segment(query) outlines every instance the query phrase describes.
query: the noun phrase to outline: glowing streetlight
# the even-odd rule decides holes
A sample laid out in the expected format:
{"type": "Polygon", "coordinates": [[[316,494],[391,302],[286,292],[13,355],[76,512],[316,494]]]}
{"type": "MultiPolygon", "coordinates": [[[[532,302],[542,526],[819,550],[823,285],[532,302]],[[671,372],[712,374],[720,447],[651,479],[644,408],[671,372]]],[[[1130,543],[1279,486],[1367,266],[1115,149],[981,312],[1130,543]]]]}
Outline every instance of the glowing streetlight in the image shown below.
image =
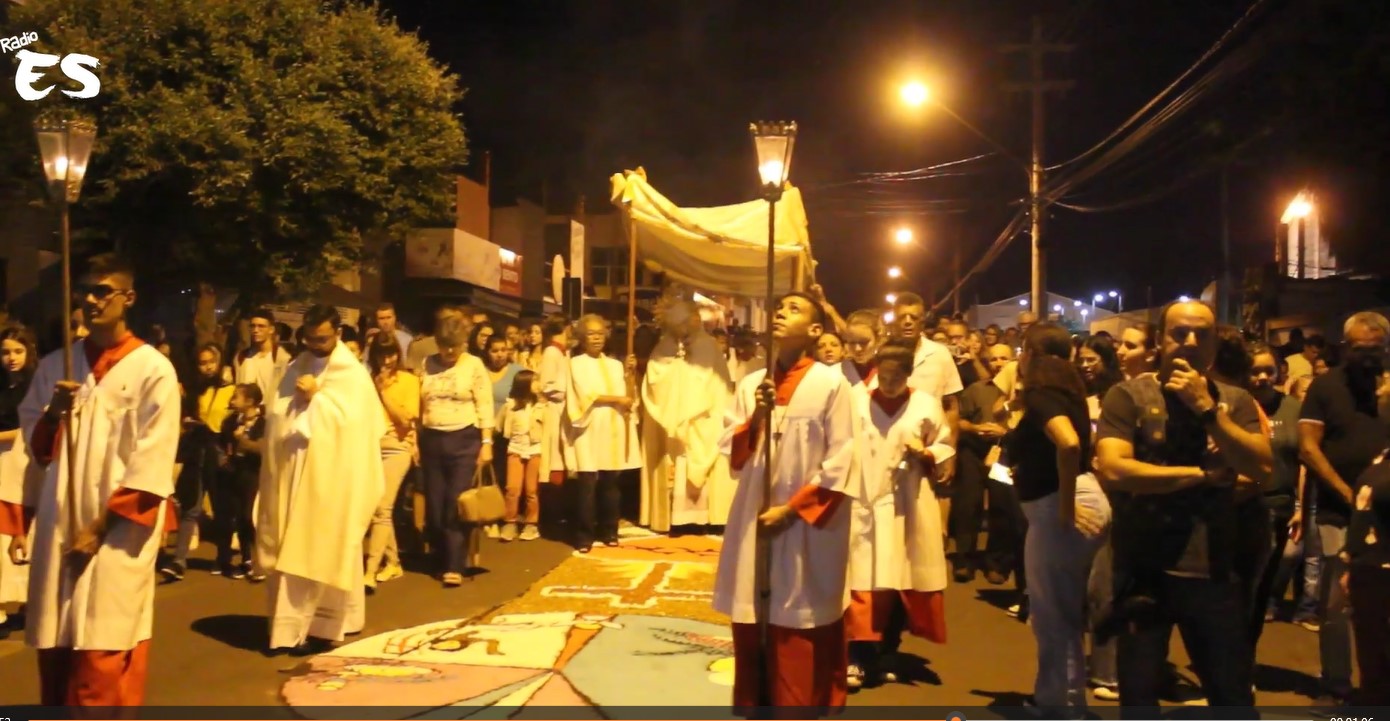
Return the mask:
{"type": "Polygon", "coordinates": [[[1025,307],[1029,305],[1029,300],[1025,298],[1019,300],[1019,305],[1021,306],[1025,306],[1025,307]]]}
{"type": "Polygon", "coordinates": [[[1052,309],[1054,312],[1061,313],[1063,309],[1062,305],[1060,304],[1055,304],[1052,309]]]}
{"type": "Polygon", "coordinates": [[[902,269],[898,266],[893,266],[888,269],[887,274],[889,278],[893,279],[897,279],[902,277],[902,269]]]}
{"type": "Polygon", "coordinates": [[[897,298],[897,294],[890,293],[885,296],[885,300],[889,305],[896,303],[897,298]]]}
{"type": "Polygon", "coordinates": [[[914,232],[909,228],[903,227],[896,230],[894,234],[895,243],[904,246],[911,244],[914,238],[914,232]]]}
{"type": "Polygon", "coordinates": [[[1103,293],[1098,293],[1093,296],[1093,304],[1098,304],[1103,302],[1105,297],[1103,293]]]}
{"type": "Polygon", "coordinates": [[[1084,320],[1089,314],[1089,310],[1085,309],[1080,310],[1080,314],[1083,319],[1084,320]]]}
{"type": "Polygon", "coordinates": [[[1180,295],[1178,298],[1179,302],[1187,303],[1191,301],[1190,297],[1186,295],[1180,295]]]}
{"type": "Polygon", "coordinates": [[[1082,306],[1082,301],[1078,300],[1074,300],[1073,302],[1073,306],[1078,308],[1082,306]]]}
{"type": "Polygon", "coordinates": [[[926,103],[930,96],[929,89],[922,83],[917,81],[913,81],[906,84],[901,88],[900,93],[902,100],[908,105],[912,107],[919,107],[926,103]]]}
{"type": "Polygon", "coordinates": [[[883,319],[885,323],[892,324],[895,320],[895,315],[893,311],[888,311],[883,314],[883,319]]]}
{"type": "Polygon", "coordinates": [[[1313,212],[1313,206],[1311,201],[1305,193],[1301,192],[1293,199],[1286,209],[1281,219],[1281,223],[1288,224],[1296,220],[1308,217],[1313,212]]]}
{"type": "Polygon", "coordinates": [[[1123,299],[1122,294],[1115,290],[1108,291],[1108,296],[1116,300],[1116,313],[1123,313],[1123,299]]]}

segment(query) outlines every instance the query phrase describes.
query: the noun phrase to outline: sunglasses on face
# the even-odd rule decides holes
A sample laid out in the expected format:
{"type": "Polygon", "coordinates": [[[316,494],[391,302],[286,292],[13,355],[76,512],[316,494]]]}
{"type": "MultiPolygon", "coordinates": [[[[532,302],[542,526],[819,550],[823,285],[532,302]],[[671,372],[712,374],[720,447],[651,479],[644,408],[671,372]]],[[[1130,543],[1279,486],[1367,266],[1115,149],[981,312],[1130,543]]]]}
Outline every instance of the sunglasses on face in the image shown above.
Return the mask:
{"type": "Polygon", "coordinates": [[[79,298],[91,297],[98,301],[103,301],[114,295],[127,292],[121,289],[118,289],[106,284],[82,284],[74,287],[74,295],[79,298]]]}
{"type": "Polygon", "coordinates": [[[1210,327],[1195,328],[1191,328],[1179,326],[1173,328],[1168,332],[1173,341],[1179,344],[1186,343],[1190,337],[1195,335],[1197,342],[1202,343],[1212,338],[1214,333],[1215,329],[1210,327]]]}

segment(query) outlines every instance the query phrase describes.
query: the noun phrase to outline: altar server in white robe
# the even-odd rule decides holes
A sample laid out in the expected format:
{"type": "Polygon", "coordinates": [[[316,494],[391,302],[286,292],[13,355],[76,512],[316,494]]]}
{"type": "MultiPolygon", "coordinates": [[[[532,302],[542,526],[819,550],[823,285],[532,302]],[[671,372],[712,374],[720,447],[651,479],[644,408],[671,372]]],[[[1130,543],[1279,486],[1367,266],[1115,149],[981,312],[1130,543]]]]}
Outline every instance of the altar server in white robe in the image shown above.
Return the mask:
{"type": "Polygon", "coordinates": [[[852,313],[846,318],[843,336],[845,357],[841,365],[845,376],[858,395],[865,396],[878,386],[877,375],[877,352],[882,344],[885,332],[881,313],[873,310],[860,310],[852,313]]]}
{"type": "Polygon", "coordinates": [[[563,315],[555,314],[548,317],[542,325],[543,348],[538,371],[543,418],[542,458],[538,476],[543,482],[561,484],[571,473],[574,460],[570,442],[571,434],[565,412],[565,401],[569,386],[571,325],[563,315]]]}
{"type": "Polygon", "coordinates": [[[940,402],[928,393],[907,388],[914,357],[910,347],[889,342],[877,353],[878,387],[855,400],[859,421],[857,469],[861,476],[868,502],[854,504],[850,567],[851,601],[846,621],[850,643],[849,687],[858,688],[867,679],[895,680],[893,661],[904,629],[931,642],[944,643],[946,638],[943,591],[947,584],[948,572],[938,500],[931,483],[939,473],[939,464],[954,456],[949,427],[940,402]]]}
{"type": "Polygon", "coordinates": [[[715,338],[704,332],[694,305],[685,300],[674,300],[663,313],[664,333],[650,357],[642,383],[642,407],[647,419],[642,425],[643,475],[639,523],[655,531],[665,533],[674,525],[725,525],[734,487],[729,474],[727,458],[721,453],[719,444],[731,387],[727,364],[715,338]]]}
{"type": "Polygon", "coordinates": [[[636,359],[630,356],[626,364],[602,354],[610,334],[607,321],[596,315],[585,315],[579,322],[582,354],[570,359],[569,388],[565,406],[571,433],[576,478],[572,481],[575,547],[582,553],[587,553],[595,542],[617,546],[620,503],[619,475],[621,471],[640,468],[641,463],[636,420],[635,375],[636,359]]]}
{"type": "Polygon", "coordinates": [[[840,369],[815,362],[811,355],[826,319],[815,299],[796,291],[779,299],[773,322],[776,374],[769,380],[765,371],[754,371],[739,384],[726,419],[722,444],[739,479],[720,555],[713,600],[715,609],[731,617],[735,660],[733,705],[740,714],[760,705],[798,707],[798,713],[825,713],[844,705],[847,691],[844,613],[849,603],[848,575],[851,502],[863,492],[853,474],[854,448],[853,392],[840,369]],[[772,427],[771,495],[765,504],[763,444],[769,419],[772,427]],[[759,622],[766,620],[768,652],[764,658],[759,622]],[[765,577],[770,596],[765,609],[758,598],[765,577]]]}
{"type": "Polygon", "coordinates": [[[129,266],[110,256],[98,256],[76,290],[89,336],[73,345],[74,382],[65,381],[61,350],[42,359],[19,412],[33,462],[44,468],[42,482],[26,486],[23,518],[34,523],[32,549],[26,542],[25,529],[0,529],[11,536],[11,561],[31,561],[25,641],[38,650],[42,705],[122,706],[143,704],[153,623],[156,558],[164,531],[169,527],[169,498],[174,490],[174,465],[180,426],[180,393],[172,364],[159,351],[134,337],[126,323],[127,309],[135,303],[134,275],[129,266]],[[72,423],[71,456],[65,426],[72,423]]]}
{"type": "Polygon", "coordinates": [[[259,495],[257,550],[260,566],[270,576],[270,649],[288,648],[297,653],[318,653],[364,627],[365,619],[363,541],[385,485],[380,443],[386,427],[374,383],[365,367],[338,338],[339,315],[332,306],[315,305],[304,313],[304,351],[292,362],[269,404],[259,495]]]}

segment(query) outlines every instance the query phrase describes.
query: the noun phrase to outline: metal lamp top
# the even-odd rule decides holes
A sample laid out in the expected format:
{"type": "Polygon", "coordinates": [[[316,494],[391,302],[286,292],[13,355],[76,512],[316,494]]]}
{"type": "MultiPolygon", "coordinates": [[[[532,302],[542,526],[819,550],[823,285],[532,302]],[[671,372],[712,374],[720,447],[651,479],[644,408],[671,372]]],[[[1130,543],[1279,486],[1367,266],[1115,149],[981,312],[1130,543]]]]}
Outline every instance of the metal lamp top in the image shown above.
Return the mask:
{"type": "Polygon", "coordinates": [[[41,120],[34,124],[48,190],[52,198],[72,203],[78,200],[96,138],[97,129],[95,124],[86,120],[41,120]]]}
{"type": "Polygon", "coordinates": [[[760,181],[765,192],[779,194],[788,180],[797,129],[797,124],[793,121],[761,121],[750,124],[750,132],[754,142],[757,158],[760,181]]]}

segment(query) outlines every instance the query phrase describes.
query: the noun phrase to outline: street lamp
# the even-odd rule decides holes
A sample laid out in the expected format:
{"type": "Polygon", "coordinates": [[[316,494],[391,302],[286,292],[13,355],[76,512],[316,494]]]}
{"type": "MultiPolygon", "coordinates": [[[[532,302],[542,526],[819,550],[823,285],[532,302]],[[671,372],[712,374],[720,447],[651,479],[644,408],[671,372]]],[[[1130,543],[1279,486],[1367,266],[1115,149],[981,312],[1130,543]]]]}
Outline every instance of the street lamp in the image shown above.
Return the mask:
{"type": "Polygon", "coordinates": [[[1191,301],[1190,297],[1186,295],[1180,295],[1178,298],[1179,302],[1186,303],[1191,301]]]}
{"type": "Polygon", "coordinates": [[[1062,305],[1060,304],[1054,304],[1053,309],[1054,312],[1061,313],[1063,309],[1062,305]]]}
{"type": "Polygon", "coordinates": [[[1285,211],[1281,219],[1281,223],[1289,224],[1298,219],[1306,218],[1312,213],[1313,207],[1311,202],[1305,194],[1300,192],[1291,202],[1285,211]]]}
{"type": "Polygon", "coordinates": [[[911,244],[914,238],[913,231],[907,227],[901,227],[895,231],[894,238],[897,244],[904,246],[911,244]]]}
{"type": "Polygon", "coordinates": [[[887,273],[888,277],[892,279],[896,279],[901,278],[902,274],[902,269],[898,266],[893,266],[888,269],[887,273]]]}
{"type": "Polygon", "coordinates": [[[902,100],[911,107],[919,107],[925,104],[928,100],[930,96],[929,90],[925,84],[917,81],[910,81],[901,88],[900,93],[902,100]]]}
{"type": "MultiPolygon", "coordinates": [[[[96,125],[80,120],[40,120],[35,123],[35,131],[49,194],[58,205],[60,213],[63,327],[64,339],[63,352],[64,380],[74,381],[73,363],[72,292],[71,261],[70,205],[78,200],[96,137],[96,125]]],[[[75,447],[72,423],[64,421],[63,425],[67,454],[67,489],[68,531],[64,540],[66,545],[72,541],[80,526],[77,517],[75,473],[75,447]]]]}
{"type": "Polygon", "coordinates": [[[896,303],[897,298],[897,294],[893,293],[890,293],[885,296],[885,300],[887,304],[891,305],[896,303]]]}
{"type": "Polygon", "coordinates": [[[1105,297],[1103,293],[1098,293],[1093,296],[1093,305],[1095,305],[1103,302],[1105,297]]]}
{"type": "MultiPolygon", "coordinates": [[[[1045,282],[1046,257],[1042,243],[1042,213],[1045,203],[1041,193],[1044,170],[1041,157],[1041,138],[1040,111],[1034,110],[1033,146],[1031,162],[1022,159],[946,105],[937,100],[931,103],[950,116],[957,122],[988,144],[1023,171],[1028,179],[1029,187],[1030,242],[1032,259],[1031,294],[1035,303],[1040,306],[1046,303],[1045,282]]],[[[900,95],[905,104],[914,108],[923,106],[932,98],[927,86],[919,81],[910,81],[901,87],[900,95]]]]}
{"type": "MultiPolygon", "coordinates": [[[[775,373],[777,358],[774,345],[773,331],[775,280],[775,207],[783,192],[788,180],[797,130],[796,122],[770,121],[750,123],[762,193],[768,205],[767,273],[766,280],[766,340],[768,377],[775,373]]],[[[771,658],[770,623],[771,601],[771,541],[763,534],[758,535],[755,570],[758,599],[757,616],[762,658],[771,658]]],[[[774,431],[772,425],[772,413],[767,413],[761,438],[764,450],[761,513],[767,512],[771,506],[774,431]]],[[[766,663],[760,666],[760,706],[771,707],[771,680],[766,663]]],[[[795,287],[794,281],[788,288],[795,287]]]]}
{"type": "Polygon", "coordinates": [[[1123,300],[1122,295],[1117,291],[1113,290],[1108,293],[1109,297],[1116,299],[1117,305],[1116,313],[1123,313],[1123,300]]]}

